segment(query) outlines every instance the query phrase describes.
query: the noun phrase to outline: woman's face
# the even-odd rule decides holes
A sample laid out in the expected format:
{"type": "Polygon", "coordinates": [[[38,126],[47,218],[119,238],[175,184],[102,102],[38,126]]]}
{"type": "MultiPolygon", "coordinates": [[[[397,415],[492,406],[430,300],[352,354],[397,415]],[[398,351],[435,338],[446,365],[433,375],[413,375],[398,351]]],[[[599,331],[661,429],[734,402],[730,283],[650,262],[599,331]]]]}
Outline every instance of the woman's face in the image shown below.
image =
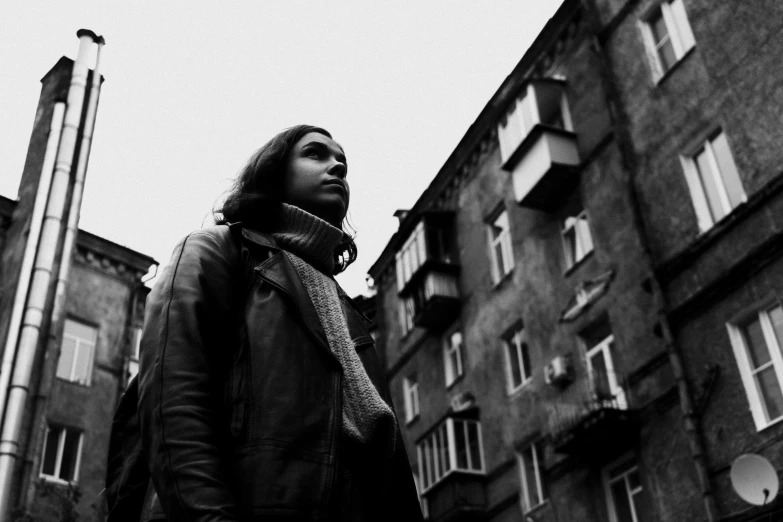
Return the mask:
{"type": "Polygon", "coordinates": [[[348,210],[350,193],[347,181],[347,161],[342,149],[333,139],[319,133],[311,132],[304,135],[294,146],[289,156],[283,188],[283,201],[307,211],[339,228],[348,210]]]}

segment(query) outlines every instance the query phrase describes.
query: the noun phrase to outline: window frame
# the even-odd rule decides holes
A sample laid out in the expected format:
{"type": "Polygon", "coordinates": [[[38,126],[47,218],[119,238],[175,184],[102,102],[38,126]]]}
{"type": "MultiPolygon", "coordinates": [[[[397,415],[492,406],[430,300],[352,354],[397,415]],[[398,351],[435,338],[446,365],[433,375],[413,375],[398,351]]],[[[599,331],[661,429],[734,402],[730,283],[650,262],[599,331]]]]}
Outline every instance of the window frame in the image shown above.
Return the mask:
{"type": "Polygon", "coordinates": [[[481,422],[479,420],[454,417],[447,417],[416,444],[417,457],[419,465],[419,480],[422,487],[422,495],[454,473],[460,473],[478,475],[486,474],[486,469],[481,422]],[[458,429],[457,424],[462,426],[466,446],[465,452],[468,468],[457,467],[459,463],[457,455],[456,433],[458,429]],[[471,466],[473,457],[471,456],[468,425],[475,424],[480,465],[477,469],[471,466]],[[441,450],[437,458],[430,459],[434,447],[441,450]],[[441,442],[445,433],[445,446],[433,445],[431,441],[441,442]],[[445,463],[448,469],[442,471],[441,467],[445,463]]]}
{"type": "Polygon", "coordinates": [[[657,84],[670,73],[695,46],[695,38],[682,0],[662,0],[651,7],[639,21],[639,25],[653,81],[657,84]],[[675,60],[668,68],[664,68],[652,27],[653,20],[658,18],[659,13],[667,30],[667,35],[672,45],[675,60]]]}
{"type": "Polygon", "coordinates": [[[497,286],[502,281],[512,272],[515,266],[515,261],[511,233],[510,218],[508,209],[501,205],[498,209],[493,212],[486,221],[486,226],[488,242],[488,246],[490,254],[490,269],[493,286],[497,286]],[[493,237],[493,227],[500,228],[501,232],[495,237],[493,237]],[[505,221],[505,228],[496,225],[500,221],[505,221]],[[499,259],[496,250],[498,244],[500,247],[500,257],[499,259]]]}
{"type": "Polygon", "coordinates": [[[694,210],[696,214],[699,232],[704,233],[730,214],[743,203],[747,201],[747,195],[742,182],[726,132],[721,128],[717,128],[705,136],[703,140],[687,154],[679,156],[691,197],[694,210]],[[723,215],[719,217],[713,216],[709,199],[702,178],[701,172],[697,164],[697,156],[702,153],[706,154],[706,159],[710,166],[712,181],[716,186],[718,197],[716,204],[720,204],[723,215]],[[720,139],[724,140],[730,163],[723,165],[719,164],[713,143],[720,139]],[[732,182],[738,184],[742,191],[739,197],[739,201],[733,208],[726,184],[727,175],[732,178],[732,182]]]}
{"type": "Polygon", "coordinates": [[[44,435],[44,440],[41,451],[41,463],[39,469],[39,477],[47,481],[63,484],[78,484],[81,461],[84,439],[84,432],[76,429],[58,425],[49,424],[44,435]],[[79,438],[74,463],[73,478],[70,480],[66,480],[59,477],[61,469],[66,436],[69,431],[78,433],[79,438]],[[53,430],[58,430],[59,434],[57,438],[58,442],[58,446],[56,451],[54,475],[44,473],[45,460],[49,435],[53,430]]]}
{"type": "Polygon", "coordinates": [[[517,450],[516,454],[518,470],[520,474],[520,504],[523,514],[527,514],[548,501],[548,497],[544,476],[542,471],[543,463],[543,446],[541,441],[537,441],[517,450]],[[536,496],[538,500],[534,505],[531,501],[531,494],[530,485],[528,484],[526,455],[526,451],[530,451],[533,468],[532,473],[536,480],[535,489],[536,496]]]}
{"type": "Polygon", "coordinates": [[[525,334],[525,329],[523,323],[518,323],[503,338],[507,388],[507,395],[512,395],[519,391],[532,381],[533,375],[533,371],[530,351],[530,347],[525,334]],[[514,374],[512,365],[511,354],[512,348],[516,353],[516,358],[521,379],[518,385],[514,385],[514,374]],[[527,359],[530,364],[530,368],[525,367],[523,354],[526,351],[527,359]],[[528,350],[522,349],[524,345],[528,350]]]}
{"type": "Polygon", "coordinates": [[[412,373],[407,376],[403,377],[403,390],[405,413],[405,419],[406,424],[407,426],[420,417],[420,409],[418,389],[419,385],[416,373],[412,373]]]}
{"type": "Polygon", "coordinates": [[[98,327],[72,318],[66,318],[63,326],[63,330],[55,375],[58,379],[87,387],[91,387],[92,376],[96,351],[98,340],[98,327]],[[59,374],[63,345],[66,339],[72,340],[74,343],[73,353],[69,371],[67,377],[59,374]],[[94,340],[86,339],[67,332],[69,323],[71,323],[91,329],[94,334],[94,340]],[[80,359],[78,356],[82,350],[87,350],[87,365],[84,369],[84,381],[76,379],[74,375],[77,368],[77,363],[80,359]]]}
{"type": "Polygon", "coordinates": [[[633,500],[635,495],[645,491],[642,481],[641,474],[641,470],[637,459],[631,455],[626,455],[604,467],[601,474],[606,503],[610,522],[620,522],[618,518],[614,497],[611,488],[612,484],[622,479],[625,484],[625,491],[628,496],[628,501],[633,519],[633,522],[639,522],[639,518],[636,512],[636,506],[633,500]],[[635,471],[639,476],[639,486],[633,490],[630,490],[629,482],[627,477],[635,471]],[[619,468],[626,468],[622,472],[615,476],[610,476],[610,472],[619,468]]]}
{"type": "Polygon", "coordinates": [[[594,243],[592,239],[592,233],[589,226],[589,221],[586,209],[582,209],[578,214],[568,216],[562,220],[561,235],[565,258],[566,272],[578,264],[594,250],[594,243]],[[573,246],[568,239],[567,236],[573,230],[573,246]]]}
{"type": "MultiPolygon", "coordinates": [[[[621,409],[628,409],[628,403],[625,395],[625,391],[618,379],[618,374],[615,368],[613,357],[612,349],[615,345],[615,335],[611,333],[603,339],[592,346],[588,346],[584,338],[582,341],[585,347],[585,356],[588,375],[593,391],[597,389],[595,377],[596,371],[593,366],[592,359],[599,353],[604,359],[607,375],[607,383],[613,398],[617,402],[617,406],[621,409]]],[[[608,325],[610,329],[612,325],[608,325]]]]}
{"type": "Polygon", "coordinates": [[[451,387],[457,380],[463,376],[463,356],[464,336],[461,330],[455,329],[446,335],[443,340],[443,350],[444,370],[445,384],[446,388],[451,387]],[[455,346],[453,342],[455,336],[459,336],[459,343],[455,346]],[[452,367],[455,360],[456,362],[456,369],[452,367]],[[456,356],[452,360],[451,356],[456,352],[456,356]]]}
{"type": "Polygon", "coordinates": [[[138,373],[140,365],[140,346],[143,329],[137,326],[132,328],[132,339],[131,352],[128,359],[128,371],[127,373],[128,377],[127,381],[130,382],[138,373]]]}
{"type": "Polygon", "coordinates": [[[737,366],[755,426],[758,432],[783,421],[783,414],[776,418],[770,418],[767,407],[754,375],[754,371],[758,372],[759,368],[753,369],[748,351],[748,347],[743,330],[753,320],[758,320],[761,326],[766,348],[770,356],[770,362],[774,370],[780,390],[783,392],[783,341],[778,339],[769,317],[769,312],[774,309],[783,307],[777,300],[770,300],[756,307],[753,312],[743,314],[726,324],[727,330],[737,366]]]}

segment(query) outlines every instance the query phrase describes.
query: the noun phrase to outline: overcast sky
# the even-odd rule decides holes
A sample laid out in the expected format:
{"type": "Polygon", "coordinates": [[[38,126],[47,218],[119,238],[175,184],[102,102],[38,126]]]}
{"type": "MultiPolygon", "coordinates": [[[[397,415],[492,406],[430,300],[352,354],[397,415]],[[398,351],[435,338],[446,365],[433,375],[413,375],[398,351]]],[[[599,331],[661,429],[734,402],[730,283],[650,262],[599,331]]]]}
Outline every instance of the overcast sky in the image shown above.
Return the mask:
{"type": "Polygon", "coordinates": [[[39,80],[63,54],[74,59],[79,45],[74,32],[85,26],[106,38],[101,67],[104,78],[79,227],[148,255],[165,265],[176,242],[190,231],[211,223],[211,209],[251,153],[284,127],[302,123],[324,126],[344,146],[348,160],[352,199],[349,214],[357,230],[358,261],[337,278],[350,295],[366,292],[365,275],[397,227],[394,210],[411,207],[439,170],[475,118],[562,2],[551,0],[236,1],[27,1],[5,5],[0,40],[0,144],[0,194],[15,200],[40,90],[39,80]]]}

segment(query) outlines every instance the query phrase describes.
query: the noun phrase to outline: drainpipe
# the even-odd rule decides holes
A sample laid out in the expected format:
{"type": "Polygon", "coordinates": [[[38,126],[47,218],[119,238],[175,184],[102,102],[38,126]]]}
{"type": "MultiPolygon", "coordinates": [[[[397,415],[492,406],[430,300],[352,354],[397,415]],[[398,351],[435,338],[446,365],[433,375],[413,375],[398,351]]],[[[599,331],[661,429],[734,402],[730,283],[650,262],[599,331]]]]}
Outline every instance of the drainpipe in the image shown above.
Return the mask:
{"type": "Polygon", "coordinates": [[[707,522],[712,522],[718,519],[718,509],[712,489],[700,427],[694,409],[692,395],[685,371],[680,350],[676,343],[667,312],[667,305],[663,288],[656,275],[645,227],[639,211],[638,195],[634,183],[634,177],[638,171],[632,140],[628,130],[628,122],[622,105],[618,102],[620,95],[614,76],[607,49],[603,45],[598,35],[602,29],[595,0],[584,0],[588,22],[592,33],[595,53],[600,64],[601,78],[615,133],[616,133],[625,170],[628,174],[627,187],[633,214],[633,223],[639,235],[643,257],[649,273],[649,290],[653,297],[657,320],[660,327],[667,355],[675,379],[684,426],[703,501],[707,522]]]}
{"type": "Polygon", "coordinates": [[[0,370],[0,425],[2,419],[8,386],[15,356],[19,332],[22,326],[21,322],[32,273],[32,267],[35,257],[43,221],[43,215],[51,182],[62,128],[65,106],[65,102],[58,102],[54,105],[39,183],[31,216],[30,227],[22,261],[19,279],[13,304],[12,312],[0,370]]]}
{"type": "MultiPolygon", "coordinates": [[[[69,273],[71,268],[74,247],[78,232],[78,224],[82,198],[101,86],[100,63],[100,54],[105,41],[101,35],[95,40],[98,45],[95,66],[93,70],[91,83],[74,185],[63,246],[61,263],[59,268],[48,338],[48,345],[44,354],[40,383],[34,401],[31,435],[27,450],[21,484],[28,484],[40,462],[40,449],[47,425],[44,418],[44,414],[55,372],[59,353],[63,313],[69,273]]],[[[33,501],[32,488],[24,488],[22,502],[29,510],[33,501]]]]}
{"type": "Polygon", "coordinates": [[[0,522],[6,522],[12,504],[11,493],[15,463],[18,455],[19,441],[32,372],[54,267],[57,255],[57,246],[61,231],[76,144],[78,138],[88,74],[87,58],[92,44],[99,38],[91,31],[82,29],[77,32],[80,42],[77,58],[73,66],[62,130],[49,197],[41,231],[40,244],[36,254],[30,290],[24,312],[16,357],[7,394],[7,401],[3,414],[0,435],[0,522]]]}

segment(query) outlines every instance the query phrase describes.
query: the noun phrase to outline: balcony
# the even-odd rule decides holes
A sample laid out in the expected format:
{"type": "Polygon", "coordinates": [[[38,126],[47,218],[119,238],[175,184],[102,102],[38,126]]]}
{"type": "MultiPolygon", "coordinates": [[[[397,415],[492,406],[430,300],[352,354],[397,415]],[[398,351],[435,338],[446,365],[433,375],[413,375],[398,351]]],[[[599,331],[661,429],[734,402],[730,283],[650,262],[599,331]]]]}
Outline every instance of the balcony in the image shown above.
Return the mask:
{"type": "Polygon", "coordinates": [[[456,244],[453,224],[454,216],[452,212],[428,212],[423,214],[409,233],[396,257],[397,280],[398,292],[405,309],[406,321],[420,327],[437,330],[447,327],[459,315],[460,301],[457,277],[459,270],[456,257],[456,244]]]}
{"type": "Polygon", "coordinates": [[[636,415],[629,401],[629,395],[621,377],[613,372],[607,372],[599,375],[595,373],[587,378],[576,381],[563,391],[549,407],[548,418],[548,427],[555,451],[559,453],[597,457],[604,452],[610,452],[627,445],[633,440],[639,430],[636,415]]]}
{"type": "Polygon", "coordinates": [[[564,195],[571,193],[578,183],[578,168],[580,164],[575,133],[546,125],[536,125],[511,156],[503,168],[511,172],[516,201],[522,206],[549,211],[554,210],[563,200],[564,195]]]}
{"type": "Polygon", "coordinates": [[[434,522],[464,522],[484,520],[486,512],[486,496],[484,484],[484,476],[480,475],[453,472],[432,487],[425,495],[427,501],[430,519],[434,522]]]}
{"type": "Polygon", "coordinates": [[[577,168],[580,164],[577,145],[567,101],[565,83],[556,79],[531,80],[511,104],[498,126],[498,135],[503,169],[511,173],[516,198],[520,205],[548,211],[557,207],[563,199],[563,195],[571,192],[578,182],[577,168]]]}
{"type": "Polygon", "coordinates": [[[429,261],[420,267],[401,293],[406,307],[413,318],[413,322],[416,326],[436,330],[440,330],[446,327],[454,321],[459,313],[460,305],[460,300],[457,282],[458,267],[451,265],[429,261]]]}

